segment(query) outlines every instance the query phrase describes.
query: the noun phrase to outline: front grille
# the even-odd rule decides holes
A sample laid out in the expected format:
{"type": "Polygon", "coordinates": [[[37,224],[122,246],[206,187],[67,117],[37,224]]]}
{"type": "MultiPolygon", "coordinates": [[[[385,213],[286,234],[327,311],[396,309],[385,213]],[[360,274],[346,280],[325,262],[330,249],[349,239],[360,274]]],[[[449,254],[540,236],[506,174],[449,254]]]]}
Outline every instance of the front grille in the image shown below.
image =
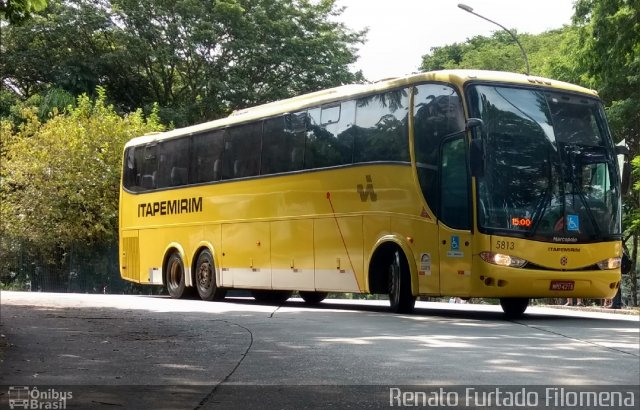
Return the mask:
{"type": "Polygon", "coordinates": [[[585,271],[600,270],[600,268],[595,264],[575,269],[560,269],[550,268],[542,266],[530,262],[526,262],[528,263],[522,268],[537,270],[545,271],[558,270],[570,272],[573,271],[585,271]]]}

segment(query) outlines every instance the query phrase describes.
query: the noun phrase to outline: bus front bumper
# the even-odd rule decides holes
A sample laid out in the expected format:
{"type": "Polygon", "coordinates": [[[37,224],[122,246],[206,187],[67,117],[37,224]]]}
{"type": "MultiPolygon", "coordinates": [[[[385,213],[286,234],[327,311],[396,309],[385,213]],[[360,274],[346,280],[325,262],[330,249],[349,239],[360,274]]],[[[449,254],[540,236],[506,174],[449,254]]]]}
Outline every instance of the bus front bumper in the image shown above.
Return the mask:
{"type": "Polygon", "coordinates": [[[620,285],[621,277],[620,269],[604,270],[561,271],[545,270],[535,270],[505,267],[485,263],[481,263],[471,276],[470,297],[519,297],[542,298],[565,298],[569,297],[586,298],[611,298],[615,295],[620,285]]]}

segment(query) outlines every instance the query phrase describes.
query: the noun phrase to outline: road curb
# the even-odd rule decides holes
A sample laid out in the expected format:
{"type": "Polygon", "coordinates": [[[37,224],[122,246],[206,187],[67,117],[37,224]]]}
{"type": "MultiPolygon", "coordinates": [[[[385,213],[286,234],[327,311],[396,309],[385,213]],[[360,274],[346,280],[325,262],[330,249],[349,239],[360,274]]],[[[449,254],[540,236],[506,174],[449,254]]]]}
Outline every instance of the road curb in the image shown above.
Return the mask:
{"type": "Polygon", "coordinates": [[[640,315],[640,308],[625,308],[617,309],[607,308],[596,306],[575,306],[553,305],[537,305],[540,307],[565,310],[579,311],[592,312],[607,313],[629,315],[640,315]]]}

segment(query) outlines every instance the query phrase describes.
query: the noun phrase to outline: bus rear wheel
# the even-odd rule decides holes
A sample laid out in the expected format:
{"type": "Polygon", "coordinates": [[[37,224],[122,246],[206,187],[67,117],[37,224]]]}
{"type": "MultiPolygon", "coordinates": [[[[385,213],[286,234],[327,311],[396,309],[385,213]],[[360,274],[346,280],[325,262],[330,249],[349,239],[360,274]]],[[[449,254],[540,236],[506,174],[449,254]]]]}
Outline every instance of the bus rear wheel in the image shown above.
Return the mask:
{"type": "Polygon", "coordinates": [[[401,256],[399,251],[395,251],[390,259],[388,263],[389,297],[391,313],[409,313],[413,311],[415,303],[415,298],[412,293],[411,288],[411,280],[408,266],[403,256],[401,256]]]}
{"type": "Polygon", "coordinates": [[[177,253],[172,253],[167,262],[166,267],[166,284],[169,295],[173,298],[178,299],[186,296],[185,288],[186,290],[184,264],[179,254],[177,253]]]}
{"type": "Polygon", "coordinates": [[[203,250],[200,254],[197,259],[195,273],[195,282],[198,293],[201,299],[206,301],[221,300],[225,298],[226,290],[218,287],[216,282],[215,271],[215,266],[213,262],[213,258],[209,250],[203,250]]]}
{"type": "Polygon", "coordinates": [[[284,290],[253,290],[252,295],[256,301],[263,303],[270,304],[281,304],[285,302],[292,296],[293,292],[284,290]]]}
{"type": "Polygon", "coordinates": [[[321,302],[328,296],[328,292],[306,291],[299,291],[300,297],[308,304],[317,304],[321,302]]]}
{"type": "Polygon", "coordinates": [[[507,319],[517,319],[521,317],[527,308],[529,304],[529,298],[500,298],[500,304],[507,319]]]}

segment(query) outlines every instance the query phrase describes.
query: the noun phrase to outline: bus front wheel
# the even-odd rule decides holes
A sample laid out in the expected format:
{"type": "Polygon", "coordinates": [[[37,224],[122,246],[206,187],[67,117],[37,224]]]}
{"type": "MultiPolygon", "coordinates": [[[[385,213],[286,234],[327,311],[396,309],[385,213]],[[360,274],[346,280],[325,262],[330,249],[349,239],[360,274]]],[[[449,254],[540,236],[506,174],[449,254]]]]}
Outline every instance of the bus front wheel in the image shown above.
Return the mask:
{"type": "Polygon", "coordinates": [[[390,310],[394,313],[409,313],[413,311],[415,303],[415,298],[412,293],[411,286],[411,280],[408,265],[399,251],[395,251],[388,263],[389,291],[390,310]]]}
{"type": "Polygon", "coordinates": [[[166,265],[166,284],[169,295],[173,298],[178,299],[185,296],[185,271],[183,262],[179,254],[173,253],[169,258],[166,265]]]}
{"type": "Polygon", "coordinates": [[[529,304],[529,298],[500,298],[500,304],[507,319],[516,319],[521,317],[527,308],[529,304]]]}
{"type": "Polygon", "coordinates": [[[313,305],[313,304],[317,304],[321,302],[328,296],[328,292],[306,291],[300,291],[299,293],[301,298],[305,301],[305,303],[313,305]]]}
{"type": "Polygon", "coordinates": [[[226,290],[219,288],[216,282],[215,271],[215,266],[213,262],[213,258],[209,250],[203,250],[200,254],[197,259],[195,273],[195,282],[198,293],[201,299],[206,301],[223,300],[226,294],[226,290]]]}

